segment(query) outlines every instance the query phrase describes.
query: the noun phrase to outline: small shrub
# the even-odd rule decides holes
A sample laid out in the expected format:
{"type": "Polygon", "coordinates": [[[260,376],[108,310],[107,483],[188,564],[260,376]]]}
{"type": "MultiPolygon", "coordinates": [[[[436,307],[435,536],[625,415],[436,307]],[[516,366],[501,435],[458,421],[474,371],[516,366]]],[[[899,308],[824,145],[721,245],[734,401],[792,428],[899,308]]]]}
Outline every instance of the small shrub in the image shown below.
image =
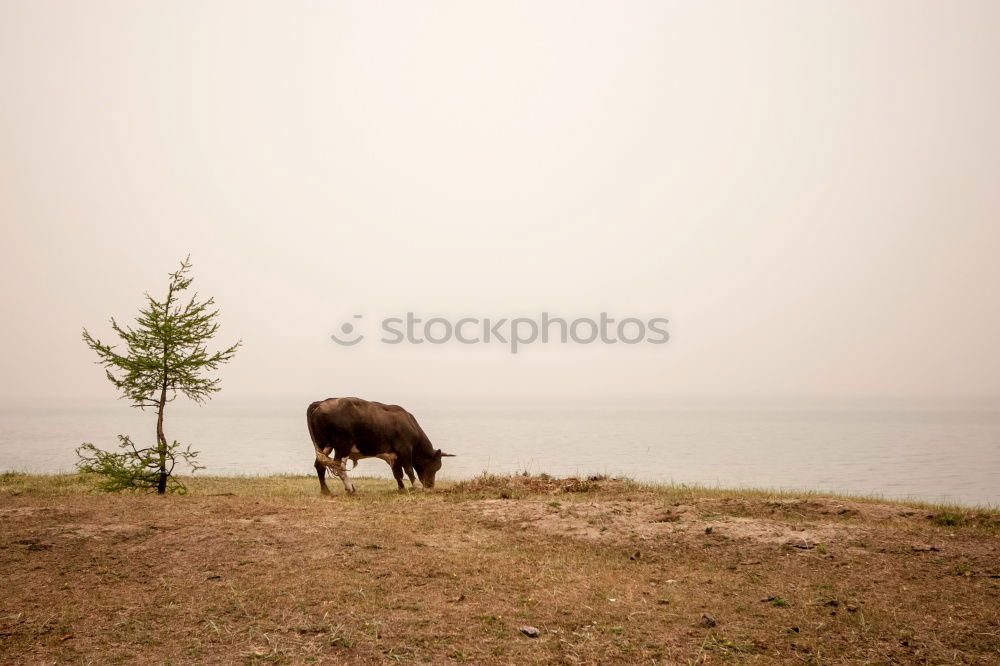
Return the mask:
{"type": "Polygon", "coordinates": [[[574,479],[562,489],[564,492],[573,493],[587,493],[598,489],[599,487],[597,483],[589,480],[585,481],[574,479]]]}
{"type": "Polygon", "coordinates": [[[932,521],[935,525],[944,526],[957,526],[965,524],[965,516],[960,513],[948,511],[942,511],[932,516],[932,521]]]}
{"type": "Polygon", "coordinates": [[[162,449],[163,458],[161,462],[161,452],[155,447],[138,448],[128,435],[118,435],[120,453],[100,449],[91,443],[85,443],[75,450],[79,458],[76,466],[81,473],[98,475],[97,487],[106,492],[118,492],[128,490],[158,490],[166,473],[165,492],[186,494],[186,487],[172,474],[176,464],[180,459],[194,471],[204,467],[195,462],[198,453],[191,450],[190,445],[183,449],[177,440],[162,449]]]}

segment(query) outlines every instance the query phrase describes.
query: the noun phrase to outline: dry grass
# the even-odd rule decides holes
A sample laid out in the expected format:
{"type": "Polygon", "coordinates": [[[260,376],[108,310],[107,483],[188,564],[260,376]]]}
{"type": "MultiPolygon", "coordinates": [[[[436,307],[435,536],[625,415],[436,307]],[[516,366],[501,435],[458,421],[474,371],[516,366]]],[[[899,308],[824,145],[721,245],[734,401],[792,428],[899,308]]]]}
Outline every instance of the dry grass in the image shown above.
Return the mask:
{"type": "Polygon", "coordinates": [[[554,479],[543,476],[482,477],[429,492],[395,493],[389,482],[361,479],[357,497],[320,498],[314,477],[204,478],[192,480],[184,497],[95,495],[79,476],[0,475],[0,559],[5,577],[0,596],[0,661],[7,663],[302,663],[467,662],[480,663],[697,663],[727,660],[790,663],[996,663],[1000,658],[1000,518],[995,511],[804,494],[644,485],[608,479],[554,479]],[[538,627],[537,639],[520,634],[523,625],[538,627]]]}

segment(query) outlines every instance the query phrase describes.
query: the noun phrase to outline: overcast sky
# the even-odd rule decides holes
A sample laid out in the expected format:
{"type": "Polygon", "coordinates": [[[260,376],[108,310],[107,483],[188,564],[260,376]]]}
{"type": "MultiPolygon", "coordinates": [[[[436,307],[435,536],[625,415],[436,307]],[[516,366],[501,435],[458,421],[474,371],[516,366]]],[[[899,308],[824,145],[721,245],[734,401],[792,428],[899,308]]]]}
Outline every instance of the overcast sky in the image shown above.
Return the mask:
{"type": "Polygon", "coordinates": [[[0,0],[0,262],[3,309],[0,399],[11,402],[110,400],[115,394],[79,337],[82,325],[105,335],[109,315],[129,320],[147,290],[161,294],[179,258],[191,253],[196,286],[222,308],[221,343],[241,337],[246,345],[224,374],[224,404],[302,404],[326,396],[354,395],[415,406],[508,402],[677,405],[692,401],[853,402],[885,400],[996,404],[1000,391],[1000,2],[977,2],[389,2],[61,2],[0,0]],[[408,311],[428,316],[536,317],[543,311],[566,316],[667,317],[671,339],[666,345],[530,345],[516,355],[497,345],[387,346],[369,338],[355,347],[338,347],[327,337],[357,313],[371,321],[408,311]]]}

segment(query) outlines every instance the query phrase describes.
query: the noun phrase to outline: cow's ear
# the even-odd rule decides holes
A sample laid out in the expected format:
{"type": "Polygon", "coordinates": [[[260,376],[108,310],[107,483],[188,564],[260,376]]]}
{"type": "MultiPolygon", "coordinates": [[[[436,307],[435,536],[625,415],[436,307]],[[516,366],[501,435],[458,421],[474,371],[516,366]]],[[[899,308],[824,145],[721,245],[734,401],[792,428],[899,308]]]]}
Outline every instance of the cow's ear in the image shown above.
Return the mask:
{"type": "Polygon", "coordinates": [[[441,458],[443,454],[441,450],[442,449],[436,449],[434,452],[434,457],[439,459],[441,458]]]}

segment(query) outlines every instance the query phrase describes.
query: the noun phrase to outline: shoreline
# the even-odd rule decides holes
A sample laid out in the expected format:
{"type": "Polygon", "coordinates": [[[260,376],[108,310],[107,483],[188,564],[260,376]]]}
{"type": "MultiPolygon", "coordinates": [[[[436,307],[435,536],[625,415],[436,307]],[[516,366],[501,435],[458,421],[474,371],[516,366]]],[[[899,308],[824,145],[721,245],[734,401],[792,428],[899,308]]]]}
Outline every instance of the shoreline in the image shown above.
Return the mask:
{"type": "MultiPolygon", "coordinates": [[[[622,476],[600,474],[583,477],[606,479],[627,483],[631,488],[668,493],[681,493],[694,492],[707,495],[734,496],[746,495],[761,498],[787,499],[792,498],[823,498],[875,503],[897,504],[927,510],[952,510],[970,512],[1000,512],[1000,504],[925,500],[915,496],[895,496],[878,493],[861,493],[790,487],[742,486],[711,485],[702,483],[661,482],[637,480],[622,476]]],[[[306,496],[310,493],[305,489],[292,490],[290,485],[304,481],[318,483],[314,473],[280,473],[176,475],[194,493],[216,486],[234,484],[238,494],[252,494],[260,489],[270,488],[270,492],[285,485],[284,496],[306,496]]],[[[38,484],[43,487],[51,481],[48,490],[64,487],[67,492],[100,492],[90,486],[79,472],[30,472],[0,469],[0,495],[5,479],[22,478],[31,486],[38,484]]],[[[467,484],[482,478],[553,477],[547,474],[508,474],[484,472],[467,478],[438,477],[437,490],[452,488],[457,485],[467,484]]],[[[351,481],[392,486],[391,476],[368,476],[351,474],[351,481]]],[[[328,480],[335,495],[344,489],[338,480],[334,485],[328,480]]],[[[557,478],[581,478],[575,476],[557,478]]],[[[418,487],[417,492],[424,490],[418,487]]]]}

